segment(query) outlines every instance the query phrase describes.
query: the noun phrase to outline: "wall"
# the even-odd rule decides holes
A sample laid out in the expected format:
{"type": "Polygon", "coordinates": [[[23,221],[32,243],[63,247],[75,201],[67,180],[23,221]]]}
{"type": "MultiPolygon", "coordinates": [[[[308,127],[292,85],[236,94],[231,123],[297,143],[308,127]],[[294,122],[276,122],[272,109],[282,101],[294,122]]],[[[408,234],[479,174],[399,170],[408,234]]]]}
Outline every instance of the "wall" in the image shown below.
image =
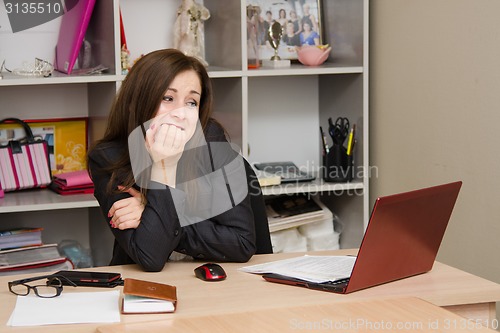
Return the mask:
{"type": "Polygon", "coordinates": [[[500,266],[497,261],[500,251],[500,225],[499,202],[500,178],[495,172],[500,169],[499,127],[500,121],[500,19],[500,0],[372,0],[370,7],[370,164],[379,168],[378,178],[371,179],[370,201],[378,196],[456,180],[463,180],[463,186],[438,256],[438,260],[500,283],[500,266]]]}

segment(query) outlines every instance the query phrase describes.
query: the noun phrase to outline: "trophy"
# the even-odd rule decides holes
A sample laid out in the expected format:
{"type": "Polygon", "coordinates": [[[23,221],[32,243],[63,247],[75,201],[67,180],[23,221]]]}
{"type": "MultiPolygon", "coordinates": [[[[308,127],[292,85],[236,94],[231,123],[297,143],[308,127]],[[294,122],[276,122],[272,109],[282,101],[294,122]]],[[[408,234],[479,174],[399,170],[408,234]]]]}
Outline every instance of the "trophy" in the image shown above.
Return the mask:
{"type": "Polygon", "coordinates": [[[283,32],[281,24],[278,22],[274,22],[269,28],[267,32],[267,39],[271,45],[274,50],[274,56],[271,57],[271,60],[281,60],[281,59],[278,54],[279,45],[282,37],[283,32]]]}
{"type": "Polygon", "coordinates": [[[266,33],[267,40],[271,46],[274,50],[274,55],[268,60],[263,60],[263,66],[270,67],[290,67],[290,60],[282,60],[278,54],[280,42],[283,34],[283,28],[279,22],[276,21],[271,25],[266,33]]]}

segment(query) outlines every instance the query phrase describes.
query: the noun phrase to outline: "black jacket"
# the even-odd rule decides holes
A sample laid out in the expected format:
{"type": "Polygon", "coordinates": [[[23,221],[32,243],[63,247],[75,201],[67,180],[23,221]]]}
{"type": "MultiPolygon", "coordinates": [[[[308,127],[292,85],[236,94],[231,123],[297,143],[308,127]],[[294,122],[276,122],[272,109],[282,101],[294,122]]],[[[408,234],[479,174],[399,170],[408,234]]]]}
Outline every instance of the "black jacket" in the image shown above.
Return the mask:
{"type": "MultiPolygon", "coordinates": [[[[247,262],[256,250],[254,216],[248,195],[240,202],[235,204],[232,208],[220,214],[197,223],[182,226],[175,208],[174,199],[186,195],[179,190],[161,184],[157,184],[147,191],[147,203],[142,214],[140,225],[135,229],[120,230],[110,227],[115,239],[111,265],[117,265],[135,263],[140,265],[146,271],[158,271],[162,270],[170,255],[174,251],[189,255],[197,259],[216,261],[226,261],[247,262]]],[[[108,223],[110,219],[107,214],[114,202],[130,196],[126,193],[109,193],[105,190],[112,174],[102,172],[103,168],[109,165],[110,161],[117,159],[121,151],[128,148],[120,144],[102,144],[89,152],[89,168],[95,187],[94,194],[108,223]]],[[[215,142],[226,142],[222,128],[212,123],[206,132],[206,139],[209,145],[215,142]]],[[[213,169],[215,163],[216,169],[226,162],[219,161],[210,154],[213,169]]],[[[115,183],[114,188],[121,184],[115,183]]]]}

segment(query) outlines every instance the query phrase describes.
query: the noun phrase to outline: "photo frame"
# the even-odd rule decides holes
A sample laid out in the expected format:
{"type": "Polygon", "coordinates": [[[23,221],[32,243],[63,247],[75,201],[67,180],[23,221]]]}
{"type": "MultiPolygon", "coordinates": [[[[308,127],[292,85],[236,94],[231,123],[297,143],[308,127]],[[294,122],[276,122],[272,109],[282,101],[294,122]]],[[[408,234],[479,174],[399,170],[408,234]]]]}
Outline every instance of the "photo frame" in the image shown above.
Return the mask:
{"type": "MultiPolygon", "coordinates": [[[[88,123],[88,118],[62,118],[56,119],[24,120],[30,127],[35,137],[40,137],[48,142],[49,154],[51,169],[53,175],[69,172],[83,170],[87,169],[86,156],[88,145],[88,133],[87,129],[88,123]]],[[[0,143],[4,141],[21,139],[25,137],[24,129],[13,124],[2,124],[0,127],[0,143]]]]}
{"type": "Polygon", "coordinates": [[[297,52],[297,48],[305,44],[312,45],[323,45],[323,36],[321,14],[321,0],[247,0],[247,51],[249,67],[258,60],[269,59],[274,55],[274,50],[269,43],[266,32],[269,28],[270,22],[278,21],[283,27],[283,33],[278,50],[278,54],[281,59],[287,59],[294,60],[298,59],[297,52]],[[304,28],[304,24],[310,25],[304,28]]]}

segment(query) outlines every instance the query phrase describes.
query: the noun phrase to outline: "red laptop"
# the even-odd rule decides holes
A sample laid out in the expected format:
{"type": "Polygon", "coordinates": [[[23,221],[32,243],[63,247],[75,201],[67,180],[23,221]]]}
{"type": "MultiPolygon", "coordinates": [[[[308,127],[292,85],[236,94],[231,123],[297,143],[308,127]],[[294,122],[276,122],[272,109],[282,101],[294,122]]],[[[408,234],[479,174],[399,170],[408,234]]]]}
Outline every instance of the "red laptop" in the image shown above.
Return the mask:
{"type": "Polygon", "coordinates": [[[378,198],[376,201],[350,277],[342,280],[322,283],[313,283],[272,273],[262,275],[267,281],[300,286],[339,293],[348,293],[430,271],[434,262],[462,184],[463,183],[460,181],[451,183],[378,198]]]}

